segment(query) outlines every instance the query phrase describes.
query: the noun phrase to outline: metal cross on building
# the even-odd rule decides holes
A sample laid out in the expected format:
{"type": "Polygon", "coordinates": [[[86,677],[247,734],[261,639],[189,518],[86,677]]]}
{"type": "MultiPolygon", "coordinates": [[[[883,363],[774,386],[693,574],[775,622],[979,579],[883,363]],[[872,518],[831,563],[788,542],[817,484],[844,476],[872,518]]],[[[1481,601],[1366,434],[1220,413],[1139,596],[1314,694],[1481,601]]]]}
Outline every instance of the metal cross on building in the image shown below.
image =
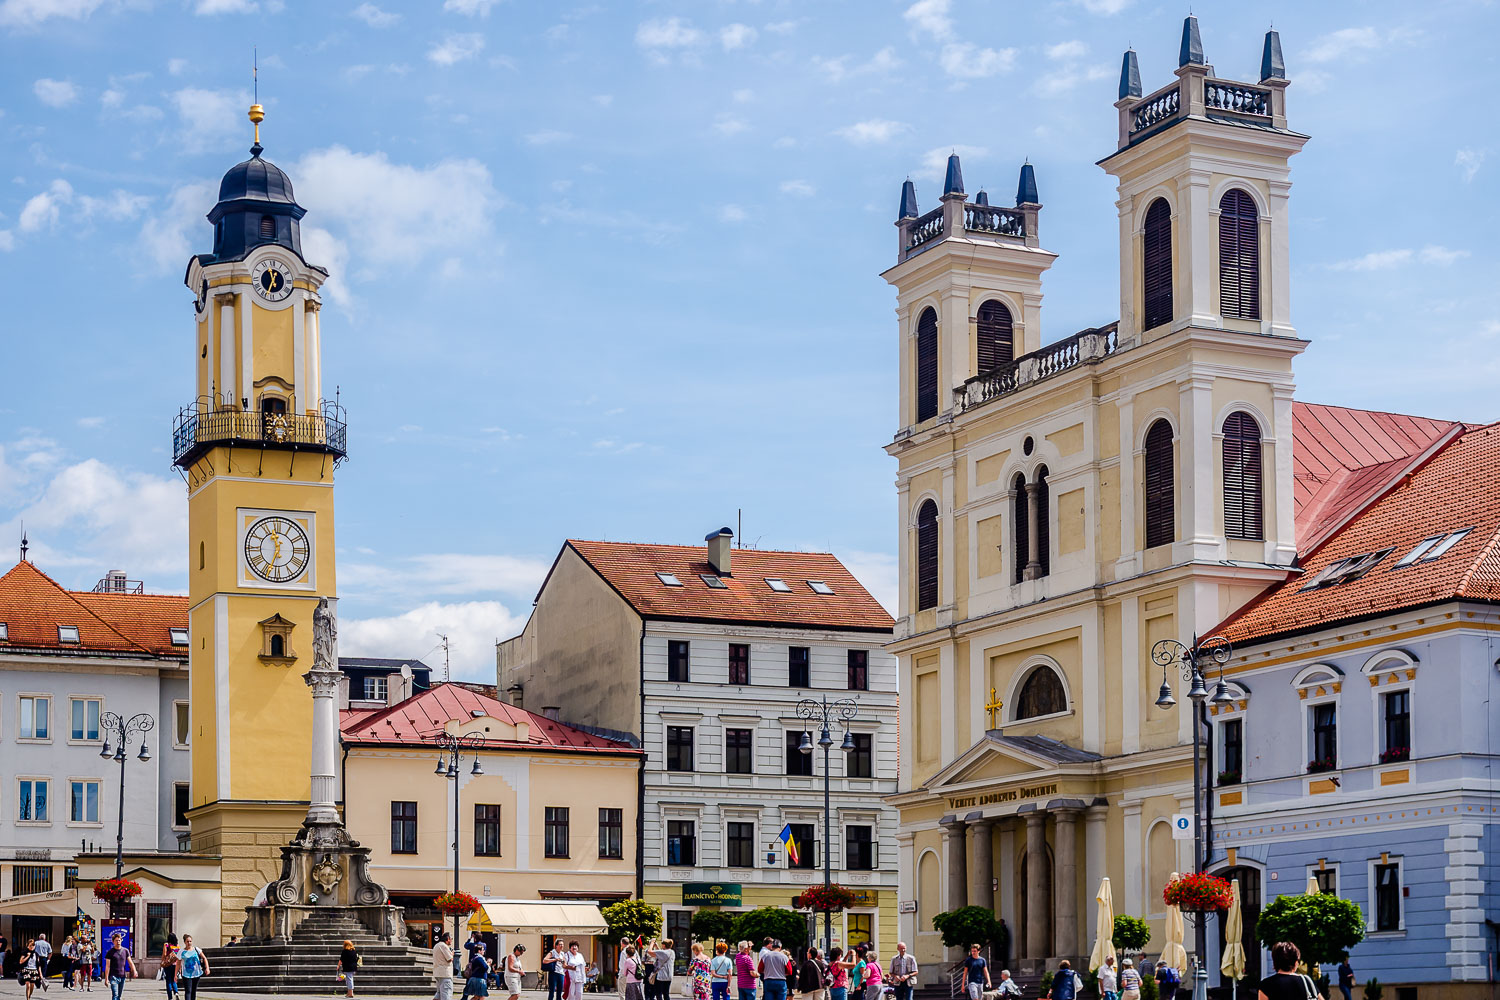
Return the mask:
{"type": "Polygon", "coordinates": [[[1003,706],[1003,701],[998,699],[996,687],[991,687],[990,692],[990,699],[983,708],[988,712],[989,722],[988,729],[993,730],[997,728],[999,711],[1003,706]]]}

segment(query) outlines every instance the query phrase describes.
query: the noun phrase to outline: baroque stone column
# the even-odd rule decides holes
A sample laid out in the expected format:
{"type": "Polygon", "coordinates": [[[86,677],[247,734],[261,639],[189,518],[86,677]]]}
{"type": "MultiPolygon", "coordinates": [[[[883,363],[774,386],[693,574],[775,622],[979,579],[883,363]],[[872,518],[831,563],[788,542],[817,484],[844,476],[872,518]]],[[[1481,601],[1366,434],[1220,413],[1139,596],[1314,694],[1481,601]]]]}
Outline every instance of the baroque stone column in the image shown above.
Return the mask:
{"type": "Polygon", "coordinates": [[[1028,541],[1028,561],[1023,573],[1023,580],[1033,580],[1041,577],[1041,566],[1039,548],[1039,520],[1042,515],[1038,510],[1040,487],[1039,482],[1033,481],[1025,484],[1027,500],[1028,523],[1026,528],[1028,541]]]}
{"type": "Polygon", "coordinates": [[[1058,957],[1074,959],[1079,955],[1078,940],[1077,896],[1078,892],[1077,831],[1078,808],[1070,806],[1050,807],[1055,819],[1054,860],[1054,948],[1058,957]]]}
{"type": "Polygon", "coordinates": [[[338,823],[339,819],[336,807],[337,791],[335,771],[338,738],[337,701],[340,673],[337,664],[337,636],[334,599],[321,598],[314,612],[314,649],[313,666],[303,677],[313,693],[313,724],[311,746],[311,800],[306,819],[308,823],[338,823]]]}
{"type": "Polygon", "coordinates": [[[1025,942],[1025,957],[1029,960],[1045,959],[1048,951],[1048,919],[1050,907],[1046,891],[1047,849],[1045,831],[1046,814],[1037,809],[1025,814],[1027,839],[1026,884],[1027,912],[1024,916],[1026,929],[1025,942]]]}
{"type": "Polygon", "coordinates": [[[972,839],[969,904],[993,908],[995,895],[993,888],[993,819],[981,818],[969,821],[969,828],[972,839]]]}
{"type": "Polygon", "coordinates": [[[947,896],[945,909],[950,911],[967,905],[967,871],[965,834],[966,824],[960,820],[954,819],[943,823],[945,837],[947,872],[947,896]]]}

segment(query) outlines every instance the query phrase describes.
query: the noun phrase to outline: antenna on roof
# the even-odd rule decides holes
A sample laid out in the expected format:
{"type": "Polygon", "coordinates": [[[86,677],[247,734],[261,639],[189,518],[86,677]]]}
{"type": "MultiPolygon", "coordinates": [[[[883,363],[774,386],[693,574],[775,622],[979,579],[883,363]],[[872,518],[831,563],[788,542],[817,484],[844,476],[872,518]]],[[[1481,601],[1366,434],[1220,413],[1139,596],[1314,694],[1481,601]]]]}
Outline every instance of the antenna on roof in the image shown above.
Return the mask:
{"type": "Polygon", "coordinates": [[[743,539],[743,512],[742,508],[737,508],[737,523],[736,538],[743,539]]]}
{"type": "Polygon", "coordinates": [[[26,563],[29,544],[25,530],[23,521],[22,526],[23,535],[20,544],[20,561],[26,563]]]}
{"type": "Polygon", "coordinates": [[[444,655],[444,682],[448,683],[450,679],[449,652],[449,639],[447,635],[439,633],[441,644],[444,655]]]}

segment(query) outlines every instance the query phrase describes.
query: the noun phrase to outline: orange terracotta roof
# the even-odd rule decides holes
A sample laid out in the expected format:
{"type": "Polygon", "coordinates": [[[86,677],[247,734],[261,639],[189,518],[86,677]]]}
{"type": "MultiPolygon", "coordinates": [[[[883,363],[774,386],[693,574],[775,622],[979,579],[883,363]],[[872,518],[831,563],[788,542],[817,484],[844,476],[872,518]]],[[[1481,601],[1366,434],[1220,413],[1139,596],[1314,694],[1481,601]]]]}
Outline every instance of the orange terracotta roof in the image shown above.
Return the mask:
{"type": "Polygon", "coordinates": [[[1451,599],[1500,600],[1500,423],[1464,432],[1354,518],[1304,559],[1304,573],[1278,585],[1229,618],[1217,631],[1236,644],[1350,619],[1366,617],[1451,599]],[[1321,571],[1342,559],[1388,548],[1393,550],[1362,577],[1311,590],[1301,589],[1321,571]],[[1467,528],[1472,530],[1438,558],[1400,567],[1394,565],[1424,538],[1467,528]]]}
{"type": "Polygon", "coordinates": [[[710,588],[699,574],[715,575],[705,547],[570,539],[564,547],[573,549],[644,618],[890,632],[895,622],[833,554],[737,549],[731,551],[732,576],[721,577],[725,588],[710,588]],[[766,582],[767,578],[782,579],[790,592],[774,592],[766,582]],[[655,575],[659,572],[673,574],[683,586],[667,586],[655,575]],[[824,581],[833,594],[816,594],[808,581],[824,581]]]}
{"type": "Polygon", "coordinates": [[[361,709],[341,711],[340,732],[345,743],[357,745],[385,745],[396,744],[433,746],[436,735],[444,731],[447,722],[472,720],[474,711],[508,723],[527,722],[530,728],[527,743],[510,740],[487,740],[485,745],[498,748],[526,746],[542,749],[638,754],[639,750],[623,742],[609,739],[515,707],[455,683],[442,683],[389,707],[372,711],[361,709]]]}
{"type": "Polygon", "coordinates": [[[147,594],[110,594],[69,591],[29,562],[19,562],[0,579],[0,623],[6,624],[7,640],[0,642],[0,649],[29,649],[61,654],[84,652],[186,659],[188,647],[172,645],[169,629],[188,626],[188,598],[184,596],[147,594]],[[80,642],[59,642],[58,626],[77,626],[80,642]]]}

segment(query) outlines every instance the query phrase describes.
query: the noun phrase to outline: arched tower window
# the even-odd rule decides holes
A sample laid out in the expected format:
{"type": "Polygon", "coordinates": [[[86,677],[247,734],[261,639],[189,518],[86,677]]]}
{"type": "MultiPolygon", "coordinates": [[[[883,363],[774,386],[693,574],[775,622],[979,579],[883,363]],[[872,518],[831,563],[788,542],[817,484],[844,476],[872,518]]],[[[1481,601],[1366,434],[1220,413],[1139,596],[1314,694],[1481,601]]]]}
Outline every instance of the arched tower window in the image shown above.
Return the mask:
{"type": "Polygon", "coordinates": [[[1225,533],[1228,538],[1263,539],[1263,485],[1260,429],[1256,421],[1246,412],[1238,411],[1229,415],[1223,426],[1223,488],[1225,533]]]}
{"type": "Polygon", "coordinates": [[[1147,548],[1170,543],[1175,540],[1175,489],[1173,464],[1173,433],[1170,424],[1163,418],[1154,423],[1148,431],[1145,442],[1144,469],[1145,491],[1145,535],[1147,548]]]}
{"type": "Polygon", "coordinates": [[[1035,516],[1037,520],[1037,559],[1040,565],[1039,576],[1047,576],[1050,571],[1050,536],[1049,513],[1050,508],[1048,479],[1049,471],[1046,466],[1040,466],[1036,474],[1036,488],[1033,500],[1035,507],[1035,516]]]}
{"type": "Polygon", "coordinates": [[[1157,199],[1148,209],[1144,222],[1143,273],[1143,289],[1144,309],[1142,329],[1148,330],[1173,320],[1173,271],[1171,225],[1171,210],[1165,199],[1157,199]]]}
{"type": "Polygon", "coordinates": [[[928,308],[921,315],[918,325],[916,345],[916,422],[921,422],[936,416],[938,411],[938,338],[937,315],[934,309],[928,308]]]}
{"type": "Polygon", "coordinates": [[[1019,583],[1024,579],[1024,572],[1030,558],[1029,545],[1029,503],[1024,476],[1018,473],[1013,481],[1014,507],[1013,530],[1013,570],[1014,582],[1019,583]]]}
{"type": "Polygon", "coordinates": [[[1061,680],[1050,666],[1038,665],[1029,674],[1020,691],[1015,717],[1018,721],[1067,711],[1067,699],[1061,680]]]}
{"type": "Polygon", "coordinates": [[[977,316],[977,362],[978,374],[984,374],[1012,361],[1014,357],[1012,316],[1007,307],[999,301],[989,299],[979,308],[977,316]]]}
{"type": "Polygon", "coordinates": [[[276,229],[274,217],[267,215],[261,217],[259,225],[259,234],[262,240],[274,240],[276,233],[276,229]]]}
{"type": "Polygon", "coordinates": [[[270,638],[270,655],[274,657],[283,657],[285,654],[285,639],[283,635],[279,634],[273,634],[270,638]]]}
{"type": "Polygon", "coordinates": [[[938,607],[938,510],[935,502],[929,498],[920,506],[917,517],[917,611],[938,607]]]}
{"type": "Polygon", "coordinates": [[[1226,192],[1220,201],[1219,234],[1221,312],[1227,318],[1260,319],[1259,258],[1259,213],[1255,202],[1247,192],[1236,188],[1226,192]]]}

